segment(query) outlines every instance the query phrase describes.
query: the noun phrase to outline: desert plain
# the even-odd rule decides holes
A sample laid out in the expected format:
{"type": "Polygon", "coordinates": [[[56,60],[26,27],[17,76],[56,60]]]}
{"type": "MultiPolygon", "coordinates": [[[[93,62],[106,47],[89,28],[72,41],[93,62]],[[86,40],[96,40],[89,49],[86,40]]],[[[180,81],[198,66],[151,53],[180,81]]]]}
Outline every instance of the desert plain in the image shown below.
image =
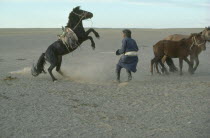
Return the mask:
{"type": "MultiPolygon", "coordinates": [[[[133,76],[132,82],[126,82],[127,76],[126,71],[122,70],[121,74],[122,84],[115,83],[115,67],[120,57],[115,55],[115,51],[121,47],[122,35],[121,29],[96,29],[101,36],[99,40],[94,38],[96,45],[96,49],[92,51],[90,41],[86,41],[74,52],[64,56],[61,68],[67,77],[62,77],[55,71],[53,72],[59,81],[53,82],[48,74],[42,74],[37,77],[32,76],[30,70],[33,63],[36,63],[39,57],[47,48],[52,43],[57,40],[57,34],[61,33],[61,29],[0,29],[0,138],[20,137],[31,138],[68,138],[151,138],[210,138],[210,43],[206,44],[207,49],[199,55],[200,64],[194,75],[190,75],[187,71],[189,66],[184,62],[183,76],[180,76],[178,72],[167,75],[160,75],[155,73],[152,77],[150,70],[150,60],[154,57],[152,47],[155,43],[169,35],[174,34],[187,34],[201,32],[203,28],[195,28],[193,29],[131,29],[133,38],[136,40],[139,47],[139,61],[137,71],[133,76]]],[[[178,60],[174,59],[176,65],[178,68],[178,60]]],[[[45,70],[50,66],[46,63],[45,70]]]]}

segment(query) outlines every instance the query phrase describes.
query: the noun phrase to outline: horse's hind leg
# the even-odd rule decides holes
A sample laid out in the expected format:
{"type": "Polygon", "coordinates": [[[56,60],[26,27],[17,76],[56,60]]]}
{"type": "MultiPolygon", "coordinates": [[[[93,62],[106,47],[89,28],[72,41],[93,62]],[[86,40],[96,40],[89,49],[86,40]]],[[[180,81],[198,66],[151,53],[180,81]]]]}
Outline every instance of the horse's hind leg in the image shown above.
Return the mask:
{"type": "Polygon", "coordinates": [[[158,66],[158,62],[155,63],[157,73],[160,74],[158,66]]]}
{"type": "Polygon", "coordinates": [[[62,58],[62,56],[59,56],[58,59],[58,63],[56,67],[56,71],[63,76],[64,76],[64,75],[60,68],[61,68],[62,58]]]}
{"type": "Polygon", "coordinates": [[[167,74],[168,76],[168,72],[165,66],[162,62],[161,60],[158,61],[162,67],[162,72],[167,74]]]}
{"type": "Polygon", "coordinates": [[[167,58],[166,54],[162,59],[162,63],[164,64],[167,58]]]}
{"type": "Polygon", "coordinates": [[[180,75],[183,75],[182,71],[183,65],[183,59],[181,58],[179,58],[179,62],[180,70],[180,75]]]}
{"type": "Polygon", "coordinates": [[[48,69],[48,71],[53,81],[56,81],[57,80],[52,73],[52,70],[57,66],[55,64],[51,64],[51,65],[48,69]]]}
{"type": "Polygon", "coordinates": [[[153,66],[155,62],[155,58],[157,57],[154,57],[151,61],[151,67],[150,71],[153,76],[153,66]]]}

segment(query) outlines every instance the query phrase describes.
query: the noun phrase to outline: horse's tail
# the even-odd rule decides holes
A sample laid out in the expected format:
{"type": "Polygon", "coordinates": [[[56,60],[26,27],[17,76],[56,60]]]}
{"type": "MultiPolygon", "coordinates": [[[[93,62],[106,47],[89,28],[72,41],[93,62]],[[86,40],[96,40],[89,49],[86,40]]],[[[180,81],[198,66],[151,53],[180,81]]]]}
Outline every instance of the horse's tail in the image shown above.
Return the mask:
{"type": "Polygon", "coordinates": [[[45,72],[44,69],[44,65],[46,64],[45,57],[45,53],[42,53],[41,56],[40,56],[38,61],[36,65],[33,64],[32,69],[31,67],[31,71],[32,75],[36,77],[37,76],[43,72],[45,72]]]}

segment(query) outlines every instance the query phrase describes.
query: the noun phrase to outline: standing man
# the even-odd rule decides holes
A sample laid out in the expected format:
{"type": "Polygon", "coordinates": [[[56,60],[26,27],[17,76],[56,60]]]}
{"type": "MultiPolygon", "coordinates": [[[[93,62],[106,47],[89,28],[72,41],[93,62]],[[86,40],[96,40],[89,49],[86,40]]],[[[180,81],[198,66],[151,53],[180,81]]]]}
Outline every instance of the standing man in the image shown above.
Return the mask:
{"type": "Polygon", "coordinates": [[[118,82],[120,82],[120,73],[122,68],[125,68],[128,74],[128,81],[130,81],[132,80],[132,76],[131,72],[135,72],[134,73],[138,70],[136,69],[138,61],[138,56],[137,54],[138,50],[139,50],[135,40],[131,38],[131,31],[127,29],[126,29],[124,30],[123,31],[123,37],[124,39],[122,41],[122,48],[117,50],[116,53],[116,55],[120,55],[123,54],[120,59],[116,67],[117,81],[118,82]]]}

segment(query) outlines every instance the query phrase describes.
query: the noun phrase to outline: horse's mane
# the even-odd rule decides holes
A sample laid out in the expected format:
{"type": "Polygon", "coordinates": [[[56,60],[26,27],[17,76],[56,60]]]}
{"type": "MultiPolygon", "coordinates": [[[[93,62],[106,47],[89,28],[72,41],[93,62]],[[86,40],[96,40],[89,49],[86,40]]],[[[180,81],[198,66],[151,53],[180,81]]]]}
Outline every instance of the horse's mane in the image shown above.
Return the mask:
{"type": "Polygon", "coordinates": [[[190,39],[194,36],[202,35],[202,32],[198,33],[191,33],[191,34],[188,38],[184,38],[179,41],[184,41],[188,39],[190,39]]]}
{"type": "Polygon", "coordinates": [[[74,20],[72,22],[71,17],[74,13],[72,12],[78,12],[76,11],[80,10],[80,6],[78,6],[74,8],[73,9],[69,14],[68,20],[69,19],[67,24],[67,28],[68,26],[70,28],[72,23],[74,20]]]}
{"type": "Polygon", "coordinates": [[[191,34],[189,38],[190,39],[195,36],[201,36],[202,34],[202,32],[198,33],[191,33],[191,34]]]}

